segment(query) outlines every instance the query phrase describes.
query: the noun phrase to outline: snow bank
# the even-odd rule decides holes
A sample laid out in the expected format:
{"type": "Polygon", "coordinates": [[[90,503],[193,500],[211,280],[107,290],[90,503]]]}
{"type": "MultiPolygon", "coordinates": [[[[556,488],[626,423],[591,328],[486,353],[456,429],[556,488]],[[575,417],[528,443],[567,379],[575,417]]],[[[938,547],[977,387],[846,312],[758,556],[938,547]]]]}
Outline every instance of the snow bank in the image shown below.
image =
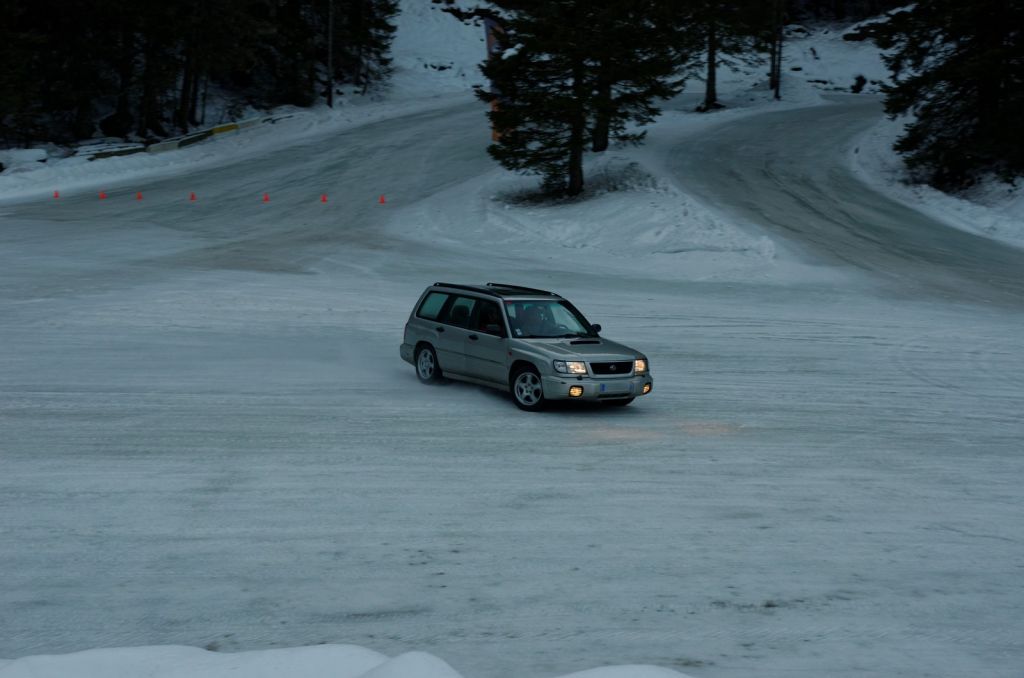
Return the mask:
{"type": "Polygon", "coordinates": [[[537,195],[537,177],[517,177],[499,168],[436,194],[397,213],[387,228],[398,237],[441,244],[473,256],[481,251],[500,252],[507,256],[536,260],[540,265],[574,271],[579,265],[590,271],[626,271],[670,279],[705,279],[723,277],[739,269],[747,270],[770,263],[776,253],[771,239],[747,233],[706,208],[676,187],[668,176],[642,163],[642,157],[627,149],[587,162],[587,190],[580,200],[545,201],[537,195]]]}
{"type": "MultiPolygon", "coordinates": [[[[460,674],[441,659],[423,652],[409,652],[391,659],[377,652],[353,645],[320,645],[316,646],[230,653],[218,653],[186,646],[161,646],[91,650],[69,654],[33,656],[6,662],[0,659],[0,678],[139,678],[237,678],[368,678],[461,678],[460,674]]],[[[644,666],[624,666],[599,668],[572,674],[564,678],[687,678],[682,674],[666,669],[644,666]]]]}
{"type": "Polygon", "coordinates": [[[0,167],[3,167],[5,172],[9,172],[31,170],[38,163],[44,162],[47,158],[47,153],[44,149],[36,148],[31,149],[0,149],[0,167]]]}
{"type": "Polygon", "coordinates": [[[892,120],[884,119],[862,136],[850,153],[851,165],[861,180],[878,190],[950,226],[1019,247],[1024,248],[1024,191],[1019,185],[1012,186],[993,178],[974,187],[960,196],[951,195],[922,184],[910,184],[905,162],[891,147],[906,125],[905,120],[892,120]]]}

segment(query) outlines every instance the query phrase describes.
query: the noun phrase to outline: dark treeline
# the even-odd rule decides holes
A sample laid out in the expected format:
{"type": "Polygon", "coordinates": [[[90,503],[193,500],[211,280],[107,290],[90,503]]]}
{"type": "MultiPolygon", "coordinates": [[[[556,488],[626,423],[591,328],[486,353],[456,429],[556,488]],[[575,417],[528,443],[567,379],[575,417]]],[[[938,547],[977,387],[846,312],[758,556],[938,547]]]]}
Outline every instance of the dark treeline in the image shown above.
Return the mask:
{"type": "Polygon", "coordinates": [[[452,0],[435,0],[462,21],[482,17],[498,20],[505,30],[504,42],[509,49],[487,60],[481,67],[493,86],[478,96],[492,105],[490,120],[501,136],[488,148],[491,155],[508,169],[542,175],[545,189],[553,194],[578,195],[583,189],[583,152],[602,152],[612,140],[634,144],[644,138],[641,129],[659,114],[657,102],[678,93],[686,79],[701,80],[705,94],[697,110],[705,113],[720,108],[717,86],[719,69],[746,66],[766,66],[766,86],[781,98],[784,25],[794,22],[859,17],[896,4],[898,0],[857,1],[783,0],[491,0],[486,7],[452,0]]]}
{"type": "Polygon", "coordinates": [[[584,188],[583,163],[584,153],[605,151],[611,140],[635,144],[644,138],[642,128],[659,114],[658,102],[678,93],[686,79],[703,80],[704,97],[696,110],[706,112],[721,108],[717,91],[718,70],[745,64],[767,66],[765,86],[779,99],[786,51],[784,26],[802,22],[860,20],[878,16],[845,36],[852,40],[873,38],[890,51],[885,59],[893,74],[894,84],[886,89],[886,111],[892,115],[911,114],[907,131],[896,145],[917,177],[945,190],[958,189],[992,173],[1010,181],[1024,172],[1024,0],[982,0],[965,4],[956,0],[920,0],[912,5],[893,0],[494,0],[483,8],[453,0],[433,0],[460,19],[492,18],[504,26],[504,49],[480,66],[492,86],[477,95],[492,106],[489,116],[497,137],[488,152],[507,169],[541,175],[545,189],[553,195],[578,195],[584,188]]]}
{"type": "Polygon", "coordinates": [[[284,104],[307,106],[332,96],[328,66],[336,85],[349,85],[363,91],[389,73],[388,49],[394,29],[387,21],[397,13],[397,0],[184,0],[137,3],[126,0],[90,0],[86,2],[0,0],[0,142],[15,144],[40,140],[67,142],[101,135],[134,139],[153,139],[180,133],[198,125],[220,121],[207,119],[208,102],[214,100],[239,110],[247,105],[261,109],[284,104]]]}

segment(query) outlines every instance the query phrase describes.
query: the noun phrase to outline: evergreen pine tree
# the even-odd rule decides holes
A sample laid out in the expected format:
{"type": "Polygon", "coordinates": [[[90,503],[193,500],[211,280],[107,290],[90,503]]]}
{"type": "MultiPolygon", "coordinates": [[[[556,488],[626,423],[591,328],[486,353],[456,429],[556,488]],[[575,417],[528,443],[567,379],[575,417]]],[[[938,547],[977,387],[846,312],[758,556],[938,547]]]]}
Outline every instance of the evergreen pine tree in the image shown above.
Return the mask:
{"type": "Polygon", "coordinates": [[[481,69],[498,91],[478,93],[481,99],[498,106],[488,114],[500,137],[487,151],[507,169],[541,174],[547,191],[573,196],[584,190],[583,157],[587,145],[602,151],[609,137],[627,141],[640,141],[643,133],[626,133],[628,124],[645,125],[658,113],[654,99],[671,95],[681,84],[672,80],[674,62],[661,19],[669,15],[665,4],[653,1],[619,2],[612,0],[497,0],[493,3],[507,14],[505,29],[512,48],[487,60],[481,69]]]}
{"type": "Polygon", "coordinates": [[[717,79],[720,66],[735,67],[742,63],[753,63],[757,61],[755,36],[761,28],[758,22],[762,18],[758,6],[764,4],[746,0],[680,0],[675,4],[676,12],[675,20],[681,28],[683,35],[700,45],[699,57],[689,60],[687,64],[691,70],[702,70],[705,87],[704,99],[696,110],[703,112],[723,108],[718,99],[717,79]]]}
{"type": "Polygon", "coordinates": [[[338,79],[356,85],[364,94],[376,82],[384,80],[391,73],[389,52],[395,29],[391,21],[398,12],[398,0],[337,0],[341,10],[335,9],[336,21],[340,23],[340,29],[334,40],[334,65],[338,79]]]}
{"type": "Polygon", "coordinates": [[[914,118],[896,144],[911,171],[938,188],[949,190],[969,185],[986,173],[993,172],[1007,180],[1024,174],[1024,13],[1024,0],[979,0],[967,3],[950,0],[922,0],[904,10],[893,12],[888,22],[877,30],[879,45],[892,50],[884,59],[893,73],[894,84],[886,89],[886,110],[892,117],[910,113],[914,118]]]}
{"type": "Polygon", "coordinates": [[[590,33],[593,37],[592,54],[595,105],[592,148],[596,153],[608,149],[610,136],[624,142],[637,142],[643,139],[643,133],[626,133],[629,124],[640,126],[653,121],[660,112],[654,100],[671,98],[682,89],[683,79],[678,76],[680,58],[689,57],[685,37],[674,22],[673,3],[656,0],[626,0],[618,2],[598,3],[590,33]]]}

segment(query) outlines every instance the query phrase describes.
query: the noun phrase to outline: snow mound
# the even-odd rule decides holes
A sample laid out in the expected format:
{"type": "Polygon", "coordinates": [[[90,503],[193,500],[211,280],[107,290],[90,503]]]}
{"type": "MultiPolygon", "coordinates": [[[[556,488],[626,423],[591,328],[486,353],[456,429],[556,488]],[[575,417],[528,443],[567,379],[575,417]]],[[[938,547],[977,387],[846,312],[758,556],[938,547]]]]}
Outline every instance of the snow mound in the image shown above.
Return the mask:
{"type": "Polygon", "coordinates": [[[578,265],[587,270],[627,270],[666,279],[705,279],[768,263],[776,256],[771,239],[750,234],[720,217],[675,186],[668,178],[639,163],[628,149],[586,163],[587,189],[579,199],[545,200],[538,195],[538,178],[512,175],[499,168],[467,182],[451,187],[396,214],[387,227],[394,234],[407,239],[437,243],[469,253],[485,250],[528,259],[571,270],[578,265]]]}
{"type": "MultiPolygon", "coordinates": [[[[352,645],[319,645],[315,646],[231,653],[218,653],[186,646],[160,646],[88,650],[71,654],[27,657],[8,662],[0,659],[0,678],[156,678],[281,678],[285,676],[289,678],[461,678],[460,674],[441,659],[424,652],[409,652],[391,659],[375,651],[352,645]]],[[[602,667],[572,674],[564,678],[688,678],[676,671],[648,666],[602,667]]]]}

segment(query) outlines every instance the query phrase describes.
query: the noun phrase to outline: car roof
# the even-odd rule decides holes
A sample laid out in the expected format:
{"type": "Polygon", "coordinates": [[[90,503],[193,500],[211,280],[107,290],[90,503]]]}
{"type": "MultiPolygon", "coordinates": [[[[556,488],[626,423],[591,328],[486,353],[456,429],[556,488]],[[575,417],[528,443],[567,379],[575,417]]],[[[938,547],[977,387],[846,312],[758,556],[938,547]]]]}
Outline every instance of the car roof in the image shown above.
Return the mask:
{"type": "Polygon", "coordinates": [[[540,297],[561,298],[561,296],[549,291],[516,285],[490,282],[485,285],[458,284],[442,282],[435,282],[433,287],[442,287],[457,290],[470,291],[489,296],[501,298],[520,297],[540,297]]]}

